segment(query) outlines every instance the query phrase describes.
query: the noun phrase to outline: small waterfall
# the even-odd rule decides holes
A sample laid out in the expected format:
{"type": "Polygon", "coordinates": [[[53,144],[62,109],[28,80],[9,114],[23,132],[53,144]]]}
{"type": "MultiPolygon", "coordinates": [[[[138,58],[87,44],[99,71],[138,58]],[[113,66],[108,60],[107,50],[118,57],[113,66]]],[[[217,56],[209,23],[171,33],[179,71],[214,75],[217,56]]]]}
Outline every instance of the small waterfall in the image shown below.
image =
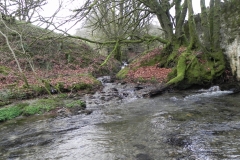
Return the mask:
{"type": "Polygon", "coordinates": [[[121,69],[124,69],[127,65],[128,67],[128,63],[124,61],[122,63],[121,69]]]}
{"type": "Polygon", "coordinates": [[[111,83],[111,81],[112,81],[110,76],[103,76],[96,79],[98,80],[104,85],[107,83],[111,83]]]}
{"type": "Polygon", "coordinates": [[[201,92],[200,93],[191,95],[185,97],[184,100],[193,99],[198,99],[204,97],[210,98],[211,97],[221,96],[233,93],[233,91],[228,90],[222,91],[219,86],[213,86],[208,89],[202,89],[197,92],[201,92]]]}
{"type": "Polygon", "coordinates": [[[208,89],[202,89],[198,91],[202,92],[214,92],[221,91],[221,90],[219,86],[213,86],[208,89]]]}

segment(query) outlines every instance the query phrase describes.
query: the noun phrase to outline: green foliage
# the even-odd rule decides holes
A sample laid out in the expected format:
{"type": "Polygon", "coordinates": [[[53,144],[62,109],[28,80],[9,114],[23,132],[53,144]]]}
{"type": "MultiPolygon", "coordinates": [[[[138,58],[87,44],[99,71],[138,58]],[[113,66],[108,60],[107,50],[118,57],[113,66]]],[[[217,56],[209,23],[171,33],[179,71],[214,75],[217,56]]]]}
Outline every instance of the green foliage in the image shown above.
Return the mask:
{"type": "Polygon", "coordinates": [[[0,109],[0,122],[12,119],[21,115],[23,111],[23,108],[29,105],[28,103],[21,103],[16,105],[3,108],[0,109]]]}
{"type": "Polygon", "coordinates": [[[5,107],[0,109],[0,122],[6,121],[20,116],[22,115],[24,116],[28,116],[38,114],[42,114],[46,112],[48,112],[56,108],[57,107],[66,107],[74,110],[74,109],[78,108],[79,109],[84,109],[86,108],[86,104],[84,101],[80,100],[64,100],[67,96],[67,94],[59,94],[59,95],[57,98],[45,99],[34,100],[32,103],[32,99],[29,103],[20,103],[8,106],[5,107]]]}
{"type": "Polygon", "coordinates": [[[42,114],[42,113],[50,111],[52,109],[53,109],[59,105],[59,102],[57,100],[53,99],[41,99],[24,108],[23,113],[23,115],[27,115],[42,114]]]}
{"type": "Polygon", "coordinates": [[[41,95],[46,93],[46,89],[44,87],[36,85],[32,85],[31,88],[36,94],[41,95]]]}
{"type": "Polygon", "coordinates": [[[92,85],[91,84],[83,83],[77,83],[79,84],[75,84],[70,88],[73,88],[75,90],[79,90],[92,89],[92,85]]]}
{"type": "Polygon", "coordinates": [[[73,101],[67,104],[66,103],[66,107],[70,108],[75,107],[79,107],[86,108],[86,103],[80,100],[75,100],[77,101],[73,101]]]}
{"type": "Polygon", "coordinates": [[[53,87],[59,92],[57,93],[61,93],[62,90],[64,90],[64,83],[63,82],[59,82],[53,87]]]}
{"type": "Polygon", "coordinates": [[[67,98],[69,96],[65,93],[61,93],[56,95],[58,96],[55,98],[59,98],[62,99],[63,98],[67,98]]]}
{"type": "Polygon", "coordinates": [[[128,73],[130,69],[127,67],[124,68],[117,73],[116,77],[119,79],[124,79],[128,73]]]}
{"type": "Polygon", "coordinates": [[[7,75],[9,74],[7,73],[11,70],[10,69],[4,66],[0,66],[0,74],[7,75]]]}
{"type": "Polygon", "coordinates": [[[15,106],[16,107],[8,107],[0,109],[0,121],[4,121],[12,119],[20,115],[21,115],[22,111],[19,107],[15,106]]]}

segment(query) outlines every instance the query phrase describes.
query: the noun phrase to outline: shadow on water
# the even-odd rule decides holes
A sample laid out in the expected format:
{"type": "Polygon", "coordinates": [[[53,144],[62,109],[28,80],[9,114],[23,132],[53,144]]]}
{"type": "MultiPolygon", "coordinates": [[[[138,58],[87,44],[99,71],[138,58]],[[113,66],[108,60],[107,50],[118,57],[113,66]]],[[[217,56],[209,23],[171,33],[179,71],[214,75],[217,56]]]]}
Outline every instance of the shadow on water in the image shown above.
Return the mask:
{"type": "MultiPolygon", "coordinates": [[[[86,97],[88,109],[94,110],[91,115],[78,115],[67,117],[58,117],[34,116],[26,119],[22,118],[17,119],[0,124],[0,159],[7,159],[11,160],[20,159],[40,159],[56,159],[69,160],[73,159],[90,160],[96,159],[101,160],[111,159],[112,160],[171,160],[184,159],[188,160],[236,159],[240,159],[240,109],[239,94],[233,95],[229,95],[230,91],[210,90],[204,90],[175,93],[167,93],[155,98],[151,99],[138,98],[132,95],[132,89],[129,93],[131,101],[122,97],[114,98],[103,103],[109,93],[106,88],[102,93],[98,93],[90,97],[86,97]],[[99,99],[93,99],[100,96],[104,94],[105,98],[99,99]]],[[[113,86],[109,84],[107,88],[114,92],[127,90],[121,86],[113,86]]]]}

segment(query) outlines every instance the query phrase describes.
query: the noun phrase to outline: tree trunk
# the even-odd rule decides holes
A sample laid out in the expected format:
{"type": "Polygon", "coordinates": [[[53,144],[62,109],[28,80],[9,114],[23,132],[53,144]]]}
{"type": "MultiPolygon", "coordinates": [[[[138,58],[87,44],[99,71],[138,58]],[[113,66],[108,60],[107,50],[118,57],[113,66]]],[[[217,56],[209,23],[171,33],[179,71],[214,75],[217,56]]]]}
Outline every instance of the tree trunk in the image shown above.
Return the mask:
{"type": "Polygon", "coordinates": [[[225,69],[225,61],[224,56],[220,48],[220,43],[219,39],[220,31],[220,0],[213,1],[212,7],[210,10],[210,16],[213,16],[214,18],[210,17],[208,22],[206,9],[204,0],[200,0],[201,8],[203,12],[201,16],[202,20],[201,22],[203,30],[204,36],[202,40],[202,45],[198,38],[192,7],[192,0],[187,0],[188,4],[188,19],[189,43],[186,51],[179,55],[178,48],[180,47],[179,44],[182,44],[178,38],[171,42],[173,46],[173,50],[169,56],[167,57],[168,61],[166,62],[169,66],[170,61],[175,61],[176,66],[173,68],[173,72],[169,76],[169,80],[167,85],[175,85],[182,88],[186,88],[194,84],[203,85],[209,85],[220,76],[221,76],[225,69]]]}
{"type": "Polygon", "coordinates": [[[177,3],[175,8],[176,12],[176,38],[181,42],[179,43],[185,45],[187,44],[186,40],[186,36],[185,36],[183,27],[184,25],[185,18],[187,13],[188,5],[187,0],[185,0],[183,4],[183,7],[181,7],[181,5],[180,1],[176,1],[179,3],[177,3]]]}
{"type": "Polygon", "coordinates": [[[220,18],[221,8],[220,3],[222,2],[219,0],[215,0],[214,13],[213,31],[213,47],[212,47],[214,51],[219,51],[220,47],[220,24],[221,26],[220,18]]]}
{"type": "Polygon", "coordinates": [[[196,31],[196,27],[194,17],[192,5],[192,0],[188,0],[188,18],[189,30],[190,42],[188,46],[189,51],[190,50],[195,49],[199,47],[199,43],[198,36],[196,31]]]}
{"type": "Polygon", "coordinates": [[[201,10],[201,22],[203,33],[203,43],[204,47],[208,50],[212,48],[211,47],[210,40],[211,42],[210,36],[209,21],[208,22],[207,10],[205,4],[205,0],[201,0],[200,2],[201,10]]]}

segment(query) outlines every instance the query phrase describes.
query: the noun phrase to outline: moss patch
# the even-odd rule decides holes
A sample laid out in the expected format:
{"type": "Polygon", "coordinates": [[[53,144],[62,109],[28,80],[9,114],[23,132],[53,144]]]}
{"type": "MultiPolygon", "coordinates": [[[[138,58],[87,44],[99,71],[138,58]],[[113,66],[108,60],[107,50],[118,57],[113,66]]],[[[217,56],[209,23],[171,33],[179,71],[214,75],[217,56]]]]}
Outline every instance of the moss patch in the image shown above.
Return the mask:
{"type": "Polygon", "coordinates": [[[29,105],[26,103],[21,103],[16,105],[3,108],[0,109],[0,122],[8,120],[15,118],[19,116],[23,113],[23,109],[26,105],[27,106],[29,105]]]}
{"type": "Polygon", "coordinates": [[[178,64],[176,67],[168,77],[169,81],[168,84],[174,84],[178,86],[183,89],[189,87],[194,84],[201,85],[207,85],[212,84],[214,80],[219,79],[219,76],[221,76],[225,69],[225,65],[224,56],[222,52],[220,52],[208,53],[196,56],[196,53],[192,52],[185,52],[179,56],[178,64]]]}
{"type": "Polygon", "coordinates": [[[127,67],[126,67],[122,69],[117,73],[116,77],[119,79],[123,79],[127,77],[126,76],[128,73],[130,69],[127,67]]]}
{"type": "Polygon", "coordinates": [[[23,115],[27,116],[37,114],[41,114],[49,111],[55,108],[59,105],[61,105],[60,101],[57,101],[57,99],[41,99],[37,101],[28,106],[26,106],[23,110],[23,115]]]}
{"type": "Polygon", "coordinates": [[[0,66],[0,74],[7,75],[9,74],[7,73],[11,70],[10,69],[4,66],[0,66]]]}
{"type": "Polygon", "coordinates": [[[57,109],[58,110],[62,108],[68,108],[69,111],[74,114],[79,114],[82,110],[86,109],[86,104],[83,100],[65,99],[67,98],[67,94],[60,94],[56,96],[51,98],[45,99],[30,100],[25,103],[20,103],[7,106],[0,109],[0,122],[6,121],[21,116],[29,116],[38,114],[51,113],[49,114],[56,113],[53,115],[57,115],[57,109]]]}
{"type": "Polygon", "coordinates": [[[177,76],[169,81],[167,84],[172,85],[170,84],[175,84],[183,80],[183,79],[185,75],[185,71],[187,66],[186,62],[187,56],[191,54],[192,53],[186,52],[184,53],[180,56],[180,57],[178,61],[177,68],[177,76]]]}
{"type": "Polygon", "coordinates": [[[66,107],[70,108],[77,107],[86,108],[86,103],[84,101],[80,100],[77,100],[73,101],[66,103],[66,107]]]}

